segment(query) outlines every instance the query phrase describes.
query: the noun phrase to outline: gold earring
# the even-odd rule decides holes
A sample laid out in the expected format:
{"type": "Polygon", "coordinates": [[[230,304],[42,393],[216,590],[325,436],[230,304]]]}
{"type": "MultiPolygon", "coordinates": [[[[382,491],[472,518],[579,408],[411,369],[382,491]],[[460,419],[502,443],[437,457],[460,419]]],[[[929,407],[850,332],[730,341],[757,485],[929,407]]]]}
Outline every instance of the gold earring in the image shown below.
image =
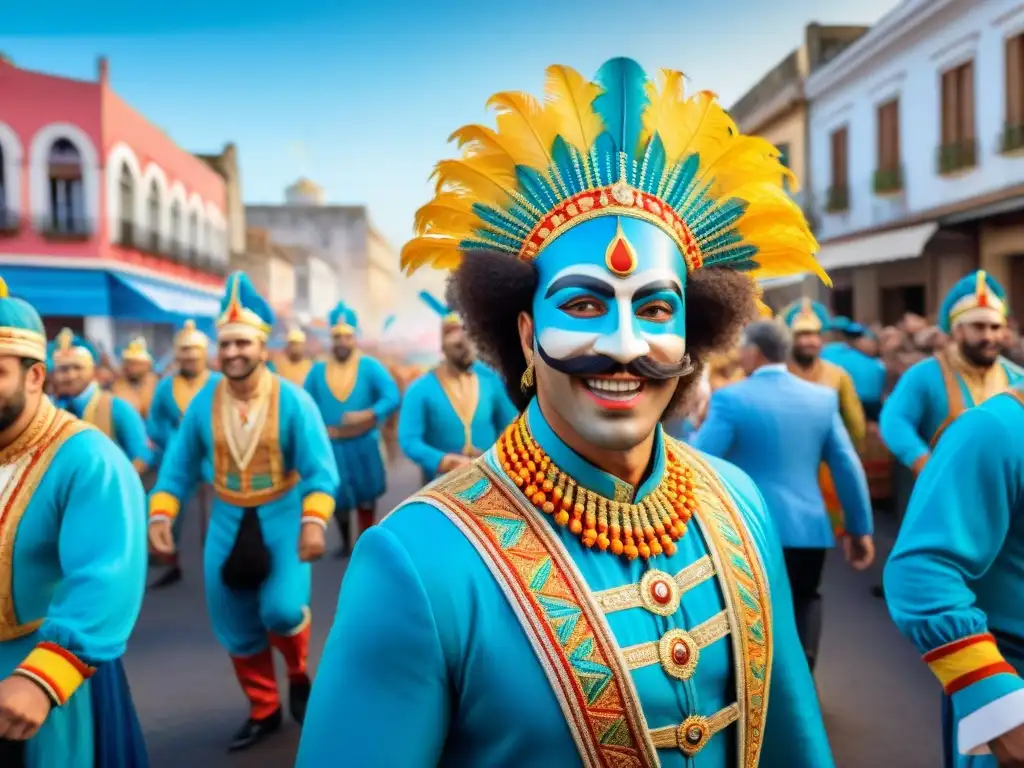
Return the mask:
{"type": "Polygon", "coordinates": [[[534,385],[534,365],[532,361],[529,361],[528,364],[521,377],[520,384],[521,390],[526,394],[534,385]]]}

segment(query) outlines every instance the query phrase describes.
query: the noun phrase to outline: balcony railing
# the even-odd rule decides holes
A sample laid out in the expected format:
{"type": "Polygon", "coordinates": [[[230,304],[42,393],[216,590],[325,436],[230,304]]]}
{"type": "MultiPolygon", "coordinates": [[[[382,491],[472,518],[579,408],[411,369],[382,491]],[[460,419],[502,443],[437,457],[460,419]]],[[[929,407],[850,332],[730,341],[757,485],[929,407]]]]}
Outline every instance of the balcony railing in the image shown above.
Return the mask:
{"type": "Polygon", "coordinates": [[[1024,149],[1024,124],[1017,124],[1007,123],[1004,128],[1000,136],[1000,151],[1003,153],[1015,152],[1024,149]]]}
{"type": "Polygon", "coordinates": [[[891,194],[902,191],[904,187],[903,172],[902,167],[898,166],[893,168],[875,170],[873,178],[873,189],[876,195],[880,195],[891,194]]]}
{"type": "Polygon", "coordinates": [[[849,208],[849,187],[845,184],[832,186],[828,189],[826,205],[826,211],[830,213],[846,212],[849,208]]]}
{"type": "Polygon", "coordinates": [[[977,142],[973,139],[965,139],[939,147],[937,162],[939,175],[946,175],[955,173],[975,167],[977,163],[977,142]]]}
{"type": "Polygon", "coordinates": [[[95,231],[94,223],[83,217],[63,215],[59,216],[47,215],[36,220],[35,228],[44,238],[55,241],[81,241],[90,239],[95,231]]]}

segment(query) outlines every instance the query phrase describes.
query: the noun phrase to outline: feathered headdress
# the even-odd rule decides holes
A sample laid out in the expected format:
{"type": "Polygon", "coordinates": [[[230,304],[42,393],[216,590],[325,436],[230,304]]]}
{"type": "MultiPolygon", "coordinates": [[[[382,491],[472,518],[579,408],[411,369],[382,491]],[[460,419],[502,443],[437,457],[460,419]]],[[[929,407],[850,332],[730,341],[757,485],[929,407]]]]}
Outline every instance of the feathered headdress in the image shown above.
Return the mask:
{"type": "Polygon", "coordinates": [[[950,333],[953,327],[960,323],[978,321],[1000,323],[1005,323],[1008,313],[1006,294],[1001,284],[984,270],[979,270],[965,276],[954,285],[945,298],[940,308],[938,317],[940,329],[946,333],[950,333]]]}
{"type": "Polygon", "coordinates": [[[526,261],[536,258],[548,243],[577,224],[599,216],[635,217],[654,224],[671,237],[686,260],[688,271],[704,266],[733,267],[763,278],[810,271],[829,281],[813,256],[818,246],[799,207],[782,187],[784,178],[795,186],[795,177],[779,162],[779,151],[765,139],[743,136],[712,93],[705,90],[686,97],[681,72],[663,70],[660,85],[653,84],[636,61],[618,57],[601,66],[593,83],[568,66],[548,67],[544,103],[525,93],[498,93],[487,102],[498,111],[497,130],[477,125],[465,126],[451,135],[463,151],[461,159],[442,160],[435,168],[436,197],[415,214],[416,237],[403,247],[401,263],[409,273],[425,265],[446,269],[457,267],[463,252],[480,249],[503,252],[526,261]]]}
{"type": "Polygon", "coordinates": [[[805,297],[791,303],[782,311],[781,316],[785,324],[793,333],[812,332],[820,332],[830,327],[830,315],[828,309],[823,305],[805,297]]]}
{"type": "Polygon", "coordinates": [[[463,323],[461,316],[445,303],[426,290],[422,290],[419,294],[420,299],[430,307],[442,319],[442,328],[449,328],[462,327],[463,323]]]}
{"type": "Polygon", "coordinates": [[[216,322],[218,337],[222,339],[237,338],[249,338],[264,341],[269,337],[275,319],[274,314],[268,303],[258,293],[245,273],[237,271],[227,277],[224,296],[221,303],[221,312],[216,322]]]}
{"type": "Polygon", "coordinates": [[[75,335],[71,329],[65,327],[56,336],[51,356],[54,365],[80,365],[86,368],[92,368],[99,361],[99,356],[91,344],[75,335]]]}

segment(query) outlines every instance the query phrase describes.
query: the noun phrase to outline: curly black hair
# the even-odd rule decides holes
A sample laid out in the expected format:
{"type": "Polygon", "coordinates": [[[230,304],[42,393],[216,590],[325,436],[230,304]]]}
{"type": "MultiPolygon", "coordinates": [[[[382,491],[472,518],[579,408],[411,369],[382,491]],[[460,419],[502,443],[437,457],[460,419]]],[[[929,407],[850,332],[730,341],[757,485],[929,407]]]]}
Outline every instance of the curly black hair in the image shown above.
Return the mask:
{"type": "MultiPolygon", "coordinates": [[[[521,391],[520,380],[526,366],[518,331],[518,316],[522,311],[532,315],[532,304],[538,281],[535,265],[496,252],[478,251],[466,254],[448,283],[448,302],[459,311],[482,359],[502,375],[509,395],[517,408],[524,409],[533,394],[521,391]]],[[[705,360],[709,353],[729,347],[735,343],[744,326],[757,317],[756,302],[756,284],[745,273],[723,268],[706,268],[690,273],[685,288],[687,323],[687,347],[694,369],[682,378],[665,415],[670,416],[684,409],[702,373],[705,360]]]]}

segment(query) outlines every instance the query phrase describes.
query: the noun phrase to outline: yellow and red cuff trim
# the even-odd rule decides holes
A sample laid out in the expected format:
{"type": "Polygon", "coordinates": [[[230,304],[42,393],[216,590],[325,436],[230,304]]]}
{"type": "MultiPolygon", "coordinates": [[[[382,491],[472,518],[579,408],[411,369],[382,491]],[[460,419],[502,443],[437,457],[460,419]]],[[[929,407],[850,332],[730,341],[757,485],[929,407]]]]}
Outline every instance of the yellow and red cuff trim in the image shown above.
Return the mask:
{"type": "Polygon", "coordinates": [[[1003,673],[1016,675],[1016,671],[1004,658],[998,648],[992,635],[987,633],[967,637],[944,645],[925,654],[923,658],[943,686],[947,695],[951,695],[989,677],[1003,673]]]}
{"type": "Polygon", "coordinates": [[[180,512],[180,503],[178,499],[170,494],[162,491],[153,493],[150,497],[149,502],[149,520],[160,519],[174,520],[180,512]]]}
{"type": "Polygon", "coordinates": [[[302,510],[302,515],[303,521],[315,521],[320,522],[326,525],[334,515],[335,507],[335,499],[328,494],[321,492],[312,492],[303,499],[302,510]]]}
{"type": "Polygon", "coordinates": [[[37,683],[57,705],[64,705],[83,682],[94,674],[95,669],[82,661],[69,651],[53,643],[41,641],[13,672],[37,683]]]}

